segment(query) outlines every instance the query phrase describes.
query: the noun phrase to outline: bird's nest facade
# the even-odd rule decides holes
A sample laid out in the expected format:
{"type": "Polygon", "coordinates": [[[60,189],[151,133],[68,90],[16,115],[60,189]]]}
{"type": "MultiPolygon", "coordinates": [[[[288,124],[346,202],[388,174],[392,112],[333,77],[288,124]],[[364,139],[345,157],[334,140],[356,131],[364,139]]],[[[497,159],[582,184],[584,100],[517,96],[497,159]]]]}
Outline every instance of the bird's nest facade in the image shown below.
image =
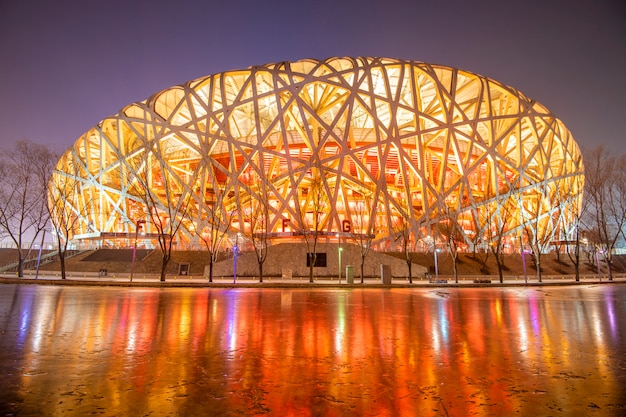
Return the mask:
{"type": "Polygon", "coordinates": [[[133,103],[85,132],[60,159],[50,185],[49,199],[58,219],[65,218],[68,239],[132,236],[139,221],[145,220],[145,232],[155,232],[149,210],[172,224],[182,224],[175,237],[180,248],[197,245],[202,237],[216,232],[246,237],[261,232],[274,239],[298,239],[315,231],[326,240],[371,237],[371,245],[392,251],[405,234],[413,245],[430,240],[446,241],[451,234],[463,247],[490,243],[499,232],[510,242],[530,239],[530,225],[542,239],[567,240],[581,199],[583,168],[580,150],[566,126],[543,106],[517,90],[485,77],[450,67],[405,60],[377,58],[334,58],[269,64],[215,74],[161,91],[143,102],[133,103]],[[258,229],[258,207],[267,207],[267,224],[258,229]],[[148,187],[155,204],[150,210],[139,189],[148,187]]]}

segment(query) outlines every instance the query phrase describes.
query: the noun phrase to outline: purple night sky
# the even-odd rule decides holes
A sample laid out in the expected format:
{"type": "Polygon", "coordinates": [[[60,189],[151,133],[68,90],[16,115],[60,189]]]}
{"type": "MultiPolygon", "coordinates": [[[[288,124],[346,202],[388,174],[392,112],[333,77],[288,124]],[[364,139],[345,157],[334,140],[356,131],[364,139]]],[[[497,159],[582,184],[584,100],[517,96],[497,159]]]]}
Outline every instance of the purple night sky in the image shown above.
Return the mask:
{"type": "Polygon", "coordinates": [[[10,146],[19,138],[55,145],[56,151],[64,151],[87,129],[132,102],[144,100],[154,93],[183,82],[214,73],[271,62],[337,56],[380,56],[416,60],[456,67],[483,75],[515,87],[546,106],[568,126],[583,149],[601,144],[622,154],[626,149],[626,139],[622,126],[626,117],[626,11],[623,0],[540,0],[510,1],[494,0],[429,2],[417,0],[319,0],[315,1],[259,0],[176,0],[38,1],[0,0],[0,146],[10,146]]]}

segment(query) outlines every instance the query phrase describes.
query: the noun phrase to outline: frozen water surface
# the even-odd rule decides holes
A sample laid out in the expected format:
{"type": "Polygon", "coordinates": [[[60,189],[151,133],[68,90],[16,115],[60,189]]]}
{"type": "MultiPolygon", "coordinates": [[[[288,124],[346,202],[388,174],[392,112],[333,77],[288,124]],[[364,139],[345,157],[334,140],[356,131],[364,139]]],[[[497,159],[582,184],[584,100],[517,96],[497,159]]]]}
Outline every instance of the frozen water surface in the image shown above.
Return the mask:
{"type": "Polygon", "coordinates": [[[148,289],[97,287],[75,287],[3,284],[0,288],[0,406],[3,415],[140,415],[161,416],[179,415],[374,416],[540,416],[581,415],[620,416],[626,413],[626,285],[507,288],[358,289],[148,289]]]}

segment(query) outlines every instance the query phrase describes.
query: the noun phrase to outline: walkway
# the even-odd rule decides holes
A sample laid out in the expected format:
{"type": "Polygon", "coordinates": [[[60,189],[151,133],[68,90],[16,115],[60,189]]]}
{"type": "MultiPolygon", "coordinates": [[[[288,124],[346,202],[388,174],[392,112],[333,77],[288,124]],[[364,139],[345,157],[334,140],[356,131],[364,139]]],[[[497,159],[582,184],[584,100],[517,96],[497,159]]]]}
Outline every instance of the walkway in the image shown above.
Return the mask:
{"type": "Polygon", "coordinates": [[[607,275],[588,274],[582,275],[580,281],[576,282],[573,275],[542,276],[542,282],[538,284],[536,276],[529,276],[526,281],[523,276],[505,276],[502,285],[498,276],[487,276],[459,277],[459,283],[455,283],[453,277],[442,277],[438,280],[430,280],[423,277],[413,279],[413,283],[409,285],[408,278],[394,278],[391,285],[384,285],[379,278],[366,278],[364,284],[360,284],[360,279],[355,276],[353,284],[347,284],[345,276],[340,281],[336,278],[316,278],[314,283],[309,283],[308,277],[285,278],[265,277],[263,283],[258,283],[258,277],[214,277],[213,282],[209,282],[208,277],[198,276],[184,276],[168,275],[165,282],[160,282],[158,275],[135,274],[131,283],[129,274],[121,274],[103,275],[96,273],[85,273],[67,272],[67,280],[62,280],[59,272],[43,271],[36,277],[34,271],[27,271],[22,279],[10,274],[0,275],[0,283],[40,284],[49,285],[84,285],[150,287],[271,287],[285,288],[294,287],[331,287],[354,288],[366,287],[370,288],[433,287],[471,287],[561,285],[585,285],[603,283],[626,283],[626,274],[614,274],[614,281],[609,281],[607,275]]]}

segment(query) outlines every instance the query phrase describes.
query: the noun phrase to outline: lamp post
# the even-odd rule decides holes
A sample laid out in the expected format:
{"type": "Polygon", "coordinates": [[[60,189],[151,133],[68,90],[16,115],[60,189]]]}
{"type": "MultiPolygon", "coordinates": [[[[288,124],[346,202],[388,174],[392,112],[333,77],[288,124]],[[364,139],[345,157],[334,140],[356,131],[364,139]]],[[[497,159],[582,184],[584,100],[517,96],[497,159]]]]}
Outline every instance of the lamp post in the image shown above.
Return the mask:
{"type": "Polygon", "coordinates": [[[237,275],[237,264],[238,248],[238,244],[239,232],[238,234],[237,232],[235,245],[233,247],[233,264],[234,268],[233,273],[234,278],[233,282],[234,284],[236,283],[237,275]]]}
{"type": "Polygon", "coordinates": [[[343,248],[339,247],[338,252],[339,267],[338,268],[339,284],[341,284],[342,274],[342,267],[341,256],[343,248]]]}
{"type": "Polygon", "coordinates": [[[43,230],[41,243],[39,249],[38,255],[37,262],[36,270],[35,279],[38,279],[39,270],[40,266],[42,252],[42,248],[44,244],[46,229],[44,228],[43,230]]]}
{"type": "Polygon", "coordinates": [[[340,235],[338,232],[336,235],[338,239],[338,274],[339,284],[341,284],[342,273],[341,268],[341,255],[342,251],[340,235]]]}
{"type": "Polygon", "coordinates": [[[437,282],[438,280],[438,258],[437,254],[438,250],[435,243],[434,248],[434,253],[435,271],[435,278],[437,282]]]}
{"type": "Polygon", "coordinates": [[[135,224],[136,228],[135,233],[133,249],[131,265],[130,282],[132,282],[133,278],[135,261],[136,259],[136,251],[138,235],[139,230],[141,230],[143,224],[147,222],[143,219],[138,219],[135,224]]]}

